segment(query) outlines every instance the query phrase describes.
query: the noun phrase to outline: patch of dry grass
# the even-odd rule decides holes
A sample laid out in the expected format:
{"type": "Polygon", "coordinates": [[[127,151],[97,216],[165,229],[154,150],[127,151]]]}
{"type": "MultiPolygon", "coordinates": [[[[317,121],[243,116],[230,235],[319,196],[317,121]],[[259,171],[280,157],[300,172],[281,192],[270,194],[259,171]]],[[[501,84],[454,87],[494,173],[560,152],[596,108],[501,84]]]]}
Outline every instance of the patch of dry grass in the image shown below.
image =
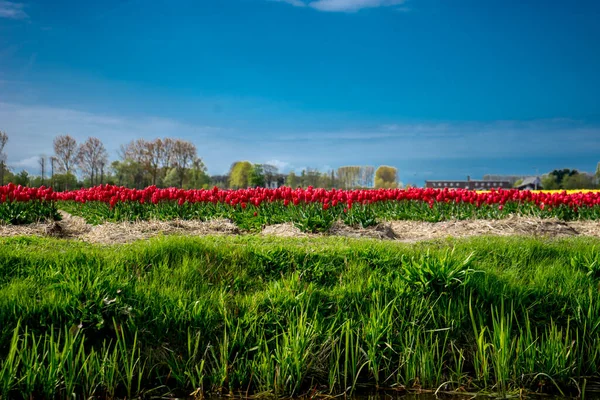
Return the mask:
{"type": "MultiPolygon", "coordinates": [[[[550,237],[585,236],[600,237],[600,221],[575,221],[567,222],[556,219],[547,219],[512,216],[502,220],[453,220],[434,223],[418,221],[391,221],[367,228],[352,227],[339,222],[334,224],[326,235],[360,238],[372,238],[385,240],[418,241],[449,237],[464,237],[488,235],[497,236],[537,236],[550,237]]],[[[94,226],[86,223],[84,219],[61,211],[62,220],[58,222],[38,223],[26,225],[0,225],[0,237],[23,236],[52,236],[100,244],[129,243],[139,240],[143,240],[160,235],[184,235],[193,236],[216,235],[238,235],[243,233],[234,223],[225,219],[206,221],[183,220],[106,223],[94,226]]],[[[260,234],[280,237],[300,237],[319,236],[303,232],[291,223],[265,226],[260,234]]]]}

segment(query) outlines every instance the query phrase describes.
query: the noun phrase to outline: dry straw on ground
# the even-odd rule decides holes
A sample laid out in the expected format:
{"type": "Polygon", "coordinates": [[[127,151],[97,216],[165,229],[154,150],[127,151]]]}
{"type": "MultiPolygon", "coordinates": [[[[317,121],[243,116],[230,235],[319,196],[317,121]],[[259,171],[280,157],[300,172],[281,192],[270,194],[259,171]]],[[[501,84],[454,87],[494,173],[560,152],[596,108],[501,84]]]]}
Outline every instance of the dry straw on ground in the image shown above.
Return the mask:
{"type": "Polygon", "coordinates": [[[521,235],[526,236],[535,236],[558,237],[583,235],[600,237],[600,224],[596,221],[577,221],[567,222],[556,219],[547,219],[512,216],[506,219],[496,220],[454,220],[435,223],[416,221],[391,221],[391,227],[398,240],[424,240],[448,237],[463,237],[484,235],[505,236],[521,235]]]}
{"type": "Polygon", "coordinates": [[[310,235],[302,231],[298,228],[292,223],[285,223],[283,224],[277,224],[273,225],[265,226],[261,233],[263,235],[267,235],[281,237],[305,237],[310,235]]]}
{"type": "Polygon", "coordinates": [[[238,227],[228,220],[196,221],[177,220],[165,221],[154,221],[127,222],[115,223],[107,223],[93,227],[90,231],[79,238],[87,242],[107,244],[116,243],[127,243],[139,240],[148,239],[155,236],[162,235],[181,235],[198,236],[222,234],[227,235],[236,235],[240,233],[238,227]]]}
{"type": "MultiPolygon", "coordinates": [[[[482,235],[509,236],[513,235],[555,237],[575,236],[580,235],[585,236],[600,237],[600,221],[577,221],[567,222],[556,219],[544,219],[513,216],[502,220],[454,220],[435,223],[416,221],[394,221],[382,223],[376,226],[367,228],[350,227],[340,222],[334,224],[327,235],[361,238],[369,238],[410,242],[450,237],[464,237],[482,235]]],[[[185,235],[192,236],[215,235],[238,235],[242,233],[237,226],[228,220],[196,221],[177,220],[167,221],[151,221],[108,223],[95,226],[88,224],[81,218],[61,212],[63,221],[16,226],[10,225],[0,225],[0,237],[28,235],[39,236],[49,236],[81,240],[86,242],[103,244],[128,243],[161,235],[185,235]]],[[[282,237],[298,237],[319,236],[302,232],[291,223],[265,226],[261,234],[282,237]]]]}

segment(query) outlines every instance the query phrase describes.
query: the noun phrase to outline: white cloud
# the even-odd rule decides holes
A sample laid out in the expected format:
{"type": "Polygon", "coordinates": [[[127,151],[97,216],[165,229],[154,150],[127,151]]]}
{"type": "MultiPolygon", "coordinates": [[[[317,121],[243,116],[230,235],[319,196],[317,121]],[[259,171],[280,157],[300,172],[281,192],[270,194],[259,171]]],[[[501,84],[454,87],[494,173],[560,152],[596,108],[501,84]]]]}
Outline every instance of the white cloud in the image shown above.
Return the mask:
{"type": "Polygon", "coordinates": [[[287,171],[293,167],[291,164],[285,161],[274,159],[273,159],[266,162],[264,163],[274,166],[281,172],[287,171]]]}
{"type": "Polygon", "coordinates": [[[18,3],[4,0],[0,0],[0,18],[19,19],[27,19],[28,17],[24,10],[25,6],[23,3],[18,3]]]}
{"type": "Polygon", "coordinates": [[[37,156],[33,156],[18,161],[11,164],[10,166],[19,169],[24,169],[29,171],[36,170],[39,168],[39,159],[41,159],[37,156]]]}
{"type": "Polygon", "coordinates": [[[52,143],[54,138],[59,135],[68,134],[80,142],[91,136],[100,138],[113,158],[121,145],[137,138],[151,139],[168,136],[192,140],[201,145],[204,139],[223,132],[219,128],[187,124],[176,120],[158,117],[140,117],[136,118],[110,115],[105,115],[64,108],[41,106],[30,106],[0,102],[0,129],[7,132],[9,140],[5,150],[8,156],[7,164],[14,169],[25,168],[31,171],[37,171],[37,161],[40,155],[49,155],[53,153],[52,143]]]}
{"type": "MultiPolygon", "coordinates": [[[[57,107],[31,106],[0,102],[0,129],[8,133],[9,141],[5,150],[8,156],[7,164],[15,169],[26,168],[32,174],[38,173],[38,156],[53,154],[52,143],[55,136],[68,133],[81,142],[91,135],[100,138],[105,144],[112,160],[116,159],[119,146],[135,138],[178,137],[194,142],[210,173],[215,174],[226,172],[235,160],[272,163],[285,173],[292,169],[299,173],[304,166],[324,170],[345,165],[367,164],[372,165],[388,164],[397,166],[403,171],[433,171],[432,176],[451,173],[446,170],[449,165],[458,169],[452,174],[473,175],[478,172],[472,170],[474,160],[490,160],[497,165],[516,159],[529,160],[533,158],[555,160],[594,158],[600,153],[600,124],[563,119],[520,121],[462,122],[390,122],[370,129],[273,132],[247,129],[237,130],[192,124],[159,116],[143,117],[108,115],[57,107]]],[[[482,173],[493,172],[487,169],[482,173]]]]}
{"type": "Polygon", "coordinates": [[[392,6],[403,4],[406,0],[317,0],[309,3],[309,6],[321,11],[334,12],[355,12],[365,8],[372,8],[392,6]]]}
{"type": "Polygon", "coordinates": [[[306,7],[306,3],[305,3],[301,0],[272,0],[270,1],[286,3],[296,7],[306,7]]]}
{"type": "MultiPolygon", "coordinates": [[[[407,0],[311,0],[272,0],[270,1],[283,2],[298,7],[310,7],[317,10],[327,12],[355,12],[362,9],[395,6],[404,4],[407,0]]],[[[397,9],[405,12],[410,10],[405,7],[401,7],[397,9]]]]}

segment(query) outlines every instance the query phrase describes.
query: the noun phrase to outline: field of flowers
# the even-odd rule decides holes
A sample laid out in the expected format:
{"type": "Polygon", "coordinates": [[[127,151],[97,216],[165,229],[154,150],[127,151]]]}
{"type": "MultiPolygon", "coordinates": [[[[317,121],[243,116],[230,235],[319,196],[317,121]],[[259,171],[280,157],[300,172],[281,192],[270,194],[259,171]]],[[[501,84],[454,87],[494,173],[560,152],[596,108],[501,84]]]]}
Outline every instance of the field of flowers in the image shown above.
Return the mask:
{"type": "MultiPolygon", "coordinates": [[[[593,237],[570,237],[555,241],[523,237],[481,237],[414,244],[392,241],[350,240],[332,235],[313,237],[277,237],[258,235],[165,236],[126,244],[93,245],[82,241],[30,236],[0,238],[0,373],[0,398],[198,398],[221,394],[277,398],[307,395],[335,397],[392,389],[398,393],[426,390],[465,394],[481,392],[500,399],[534,392],[584,397],[585,390],[600,387],[600,241],[593,237]]],[[[523,192],[512,190],[475,191],[422,189],[356,190],[291,189],[191,190],[148,188],[139,191],[110,185],[65,192],[9,185],[0,188],[0,218],[11,225],[60,218],[59,209],[84,217],[90,224],[111,221],[227,218],[251,233],[269,224],[291,222],[305,231],[325,231],[335,222],[366,226],[393,219],[439,221],[447,219],[502,218],[512,215],[600,220],[600,192],[523,192]]]]}
{"type": "Polygon", "coordinates": [[[0,223],[13,224],[25,224],[42,220],[54,220],[59,218],[56,202],[56,193],[50,188],[28,188],[11,184],[4,186],[0,186],[0,223]]]}
{"type": "Polygon", "coordinates": [[[385,220],[417,220],[434,222],[451,219],[499,219],[513,214],[546,218],[554,217],[564,220],[587,219],[595,220],[600,218],[600,192],[594,191],[567,192],[563,191],[546,192],[542,191],[495,190],[479,192],[469,190],[427,189],[413,188],[405,189],[351,190],[309,188],[305,189],[293,189],[286,187],[275,189],[260,188],[233,190],[208,189],[192,190],[150,187],[140,190],[107,185],[65,192],[55,192],[50,188],[27,188],[10,184],[0,188],[0,220],[6,223],[19,224],[58,218],[58,207],[95,224],[106,221],[167,220],[176,218],[207,220],[215,218],[229,218],[242,229],[253,231],[267,225],[291,222],[304,231],[319,232],[328,230],[334,222],[339,220],[349,225],[368,227],[385,220]]]}

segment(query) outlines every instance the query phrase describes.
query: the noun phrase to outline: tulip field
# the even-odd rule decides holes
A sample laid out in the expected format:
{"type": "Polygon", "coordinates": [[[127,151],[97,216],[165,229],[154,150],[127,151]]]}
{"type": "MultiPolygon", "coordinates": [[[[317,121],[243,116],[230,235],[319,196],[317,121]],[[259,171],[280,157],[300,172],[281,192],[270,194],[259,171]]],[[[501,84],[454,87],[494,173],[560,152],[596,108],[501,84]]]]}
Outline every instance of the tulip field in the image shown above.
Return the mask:
{"type": "MultiPolygon", "coordinates": [[[[414,243],[342,237],[333,234],[284,237],[261,235],[165,235],[126,243],[89,243],[69,236],[53,237],[43,234],[0,238],[0,398],[200,398],[223,395],[234,397],[336,397],[379,393],[407,393],[425,391],[466,395],[484,393],[499,399],[537,393],[577,397],[600,388],[600,240],[594,236],[544,237],[483,236],[414,243]]],[[[151,187],[140,190],[106,185],[58,193],[49,188],[27,188],[10,184],[0,187],[0,222],[15,225],[61,219],[60,210],[83,218],[90,224],[124,221],[229,219],[242,231],[256,233],[269,224],[292,223],[304,232],[326,232],[336,223],[366,227],[393,220],[438,221],[457,219],[502,219],[514,215],[567,220],[600,220],[600,192],[560,192],[493,190],[485,192],[429,189],[327,190],[315,188],[293,189],[187,190],[151,187]]],[[[8,231],[32,228],[9,226],[8,231]]]]}
{"type": "Polygon", "coordinates": [[[286,187],[275,189],[260,188],[233,190],[208,189],[192,190],[150,187],[141,190],[107,185],[64,192],[55,192],[50,188],[27,188],[10,184],[0,188],[0,220],[6,223],[19,224],[58,218],[58,207],[96,224],[106,221],[121,221],[185,219],[207,220],[217,218],[227,218],[246,231],[255,231],[266,225],[291,222],[305,232],[326,232],[336,220],[349,225],[367,227],[388,220],[415,220],[435,222],[452,219],[500,219],[512,214],[566,220],[595,220],[600,218],[600,193],[596,191],[556,192],[505,190],[500,189],[482,192],[468,190],[428,189],[413,188],[405,189],[350,190],[309,188],[305,189],[293,189],[286,187]]]}

